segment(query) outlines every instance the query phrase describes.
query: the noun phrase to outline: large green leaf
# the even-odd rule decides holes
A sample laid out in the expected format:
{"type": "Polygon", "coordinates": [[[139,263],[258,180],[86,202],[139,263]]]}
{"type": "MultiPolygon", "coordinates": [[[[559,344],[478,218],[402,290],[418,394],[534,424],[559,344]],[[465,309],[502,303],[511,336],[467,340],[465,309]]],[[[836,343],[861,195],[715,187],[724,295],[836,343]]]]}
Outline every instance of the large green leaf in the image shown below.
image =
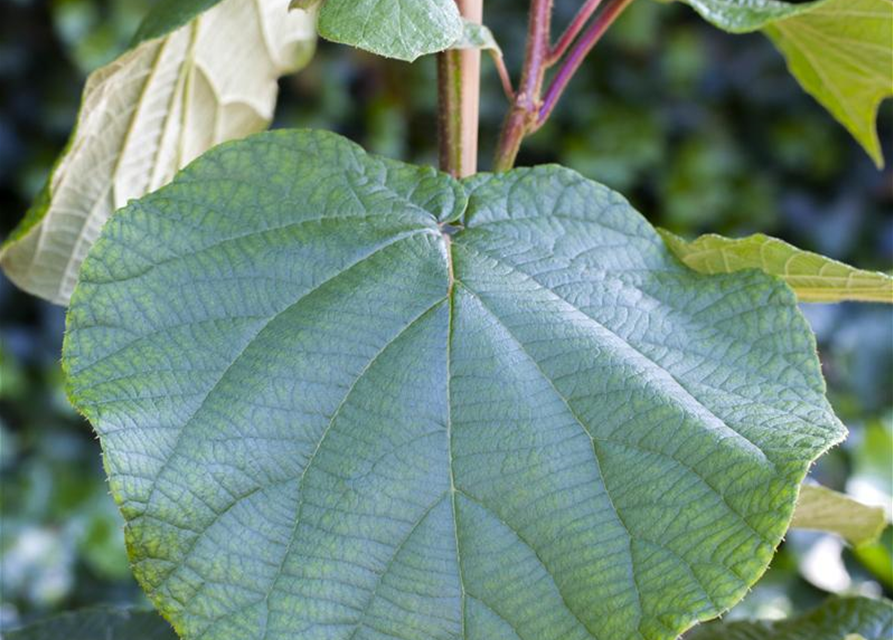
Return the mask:
{"type": "MultiPolygon", "coordinates": [[[[241,137],[266,128],[273,115],[279,75],[298,69],[309,57],[315,42],[313,17],[303,12],[287,12],[288,0],[226,0],[167,35],[142,42],[109,65],[94,72],[88,80],[75,132],[51,175],[41,197],[0,250],[0,264],[9,278],[21,288],[59,304],[67,304],[81,263],[112,211],[168,182],[180,168],[217,143],[241,137]]],[[[175,22],[187,14],[159,14],[154,29],[164,32],[163,15],[175,22]]],[[[196,12],[199,2],[187,3],[196,12]]]]}
{"type": "Polygon", "coordinates": [[[765,569],[789,523],[800,483],[811,461],[846,433],[826,401],[813,338],[788,288],[760,272],[704,277],[677,263],[651,227],[618,194],[555,165],[456,182],[446,174],[376,158],[334,134],[283,131],[220,147],[195,162],[169,186],[115,214],[86,262],[70,308],[64,354],[70,397],[100,433],[113,492],[127,520],[126,536],[138,580],[184,637],[221,640],[350,639],[669,640],[697,620],[713,617],[739,600],[765,569]]]}
{"type": "Polygon", "coordinates": [[[817,0],[813,2],[793,3],[776,0],[684,0],[716,26],[731,32],[746,32],[762,29],[786,57],[790,70],[802,87],[842,123],[866,150],[878,166],[882,166],[883,158],[875,124],[880,103],[893,94],[893,0],[817,0]]]}
{"type": "Polygon", "coordinates": [[[670,249],[689,267],[705,274],[731,273],[748,269],[758,269],[783,279],[803,302],[838,302],[848,300],[893,303],[893,277],[884,273],[861,270],[818,254],[799,249],[781,240],[760,234],[738,239],[732,239],[713,234],[705,235],[690,242],[662,229],[661,234],[670,249]]]}
{"type": "Polygon", "coordinates": [[[455,0],[323,0],[319,15],[319,32],[324,38],[357,47],[384,56],[411,61],[422,55],[445,50],[463,36],[463,24],[455,0]]]}
{"type": "Polygon", "coordinates": [[[861,637],[865,640],[889,640],[893,635],[893,603],[885,600],[872,600],[865,598],[833,598],[813,612],[797,618],[774,622],[764,621],[752,622],[742,621],[729,623],[713,622],[697,629],[685,640],[841,640],[861,637]]]}
{"type": "Polygon", "coordinates": [[[848,496],[821,486],[811,485],[803,485],[792,522],[792,527],[830,532],[838,534],[852,544],[858,546],[873,542],[880,536],[887,523],[887,518],[883,508],[865,505],[848,496]]]}
{"type": "Polygon", "coordinates": [[[171,628],[158,614],[153,611],[107,607],[96,608],[63,614],[7,633],[8,640],[177,640],[177,636],[171,628]]]}

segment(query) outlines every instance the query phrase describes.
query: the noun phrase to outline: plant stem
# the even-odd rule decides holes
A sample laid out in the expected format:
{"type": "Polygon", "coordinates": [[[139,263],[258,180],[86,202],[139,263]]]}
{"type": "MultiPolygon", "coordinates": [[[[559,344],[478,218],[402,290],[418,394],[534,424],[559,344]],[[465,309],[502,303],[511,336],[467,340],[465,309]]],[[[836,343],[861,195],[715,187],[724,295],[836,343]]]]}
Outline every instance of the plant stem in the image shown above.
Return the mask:
{"type": "Polygon", "coordinates": [[[536,124],[539,107],[539,100],[547,67],[550,44],[550,29],[553,0],[532,0],[529,23],[527,47],[521,80],[514,102],[505,120],[498,145],[494,166],[494,171],[507,171],[513,167],[522,141],[532,126],[536,124]]]}
{"type": "Polygon", "coordinates": [[[501,53],[494,53],[491,56],[498,73],[505,94],[510,103],[513,103],[515,99],[515,94],[512,83],[511,77],[501,53]]]}
{"type": "Polygon", "coordinates": [[[527,48],[521,84],[503,126],[494,163],[494,172],[508,171],[514,166],[521,144],[526,136],[536,131],[545,123],[568,84],[594,46],[632,0],[607,0],[606,5],[582,36],[576,40],[587,21],[601,4],[603,0],[587,0],[576,17],[555,46],[550,48],[550,25],[553,0],[532,0],[527,48]],[[542,86],[547,69],[561,59],[576,39],[575,44],[549,86],[545,96],[541,99],[542,86]]]}
{"type": "Polygon", "coordinates": [[[548,66],[552,66],[560,60],[572,44],[583,29],[587,22],[594,13],[600,4],[602,0],[587,0],[560,38],[558,42],[550,50],[547,62],[548,66]]]}
{"type": "MultiPolygon", "coordinates": [[[[478,137],[481,53],[478,49],[459,50],[449,50],[438,54],[438,83],[439,111],[438,124],[441,169],[459,179],[477,173],[478,137]]],[[[481,24],[484,0],[456,0],[461,15],[467,20],[481,24]]]]}
{"type": "Polygon", "coordinates": [[[608,0],[606,6],[576,44],[571,52],[558,71],[547,90],[536,121],[533,130],[539,128],[548,118],[571,79],[592,49],[615,20],[633,0],[608,0]]]}

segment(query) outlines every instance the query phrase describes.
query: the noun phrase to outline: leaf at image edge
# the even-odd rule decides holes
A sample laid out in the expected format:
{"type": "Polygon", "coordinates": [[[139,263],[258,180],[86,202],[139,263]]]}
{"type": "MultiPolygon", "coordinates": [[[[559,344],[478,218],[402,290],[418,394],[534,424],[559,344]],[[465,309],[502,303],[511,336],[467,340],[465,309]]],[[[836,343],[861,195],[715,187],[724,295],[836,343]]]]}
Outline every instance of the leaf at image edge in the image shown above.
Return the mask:
{"type": "Polygon", "coordinates": [[[828,0],[812,10],[772,23],[764,31],[786,58],[789,69],[801,86],[832,114],[862,146],[879,168],[883,168],[884,160],[876,125],[877,115],[882,101],[893,96],[893,0],[828,0]]]}
{"type": "Polygon", "coordinates": [[[868,506],[846,495],[818,485],[805,484],[802,488],[791,526],[793,528],[816,530],[838,534],[853,545],[858,546],[871,543],[881,535],[887,523],[887,518],[883,508],[868,506]]]}
{"type": "Polygon", "coordinates": [[[135,608],[103,607],[87,609],[63,613],[8,632],[8,640],[177,640],[177,636],[169,624],[154,611],[135,608]]]}
{"type": "Polygon", "coordinates": [[[158,0],[140,24],[132,41],[132,47],[144,41],[164,36],[185,25],[197,16],[219,4],[223,0],[158,0]]]}
{"type": "Polygon", "coordinates": [[[125,203],[167,183],[177,170],[216,144],[265,129],[273,117],[279,75],[295,71],[308,62],[315,46],[314,16],[301,12],[287,12],[287,0],[272,0],[261,5],[258,0],[226,0],[165,37],[145,41],[88,77],[77,122],[69,142],[56,163],[40,196],[0,249],[0,267],[19,288],[63,306],[68,303],[82,261],[107,218],[125,203]],[[228,55],[218,55],[223,47],[228,55]]]}
{"type": "Polygon", "coordinates": [[[323,38],[362,49],[378,55],[411,62],[424,55],[446,50],[463,35],[463,24],[455,0],[325,0],[319,10],[318,30],[323,38]]]}
{"type": "Polygon", "coordinates": [[[861,145],[879,168],[884,164],[876,127],[877,114],[880,102],[893,95],[893,3],[889,0],[818,0],[796,4],[777,0],[683,0],[715,26],[735,34],[763,30],[785,57],[790,71],[805,91],[811,95],[841,123],[861,145]]]}
{"type": "Polygon", "coordinates": [[[863,597],[848,597],[844,598],[832,598],[816,609],[800,616],[778,621],[736,621],[732,622],[714,621],[698,627],[686,636],[685,640],[843,640],[851,640],[851,636],[861,637],[865,640],[889,640],[893,635],[893,603],[886,599],[876,600],[863,597]]]}
{"type": "Polygon", "coordinates": [[[780,0],[681,0],[692,7],[707,21],[719,28],[732,33],[745,33],[758,30],[776,21],[810,11],[828,0],[814,0],[810,2],[793,3],[780,0]]]}
{"type": "Polygon", "coordinates": [[[679,259],[692,269],[705,274],[731,273],[747,269],[757,269],[782,279],[792,288],[802,302],[829,302],[856,301],[893,303],[893,276],[880,272],[861,270],[821,255],[799,249],[781,240],[760,233],[736,240],[713,234],[704,235],[690,242],[662,228],[660,232],[667,245],[679,259]]]}

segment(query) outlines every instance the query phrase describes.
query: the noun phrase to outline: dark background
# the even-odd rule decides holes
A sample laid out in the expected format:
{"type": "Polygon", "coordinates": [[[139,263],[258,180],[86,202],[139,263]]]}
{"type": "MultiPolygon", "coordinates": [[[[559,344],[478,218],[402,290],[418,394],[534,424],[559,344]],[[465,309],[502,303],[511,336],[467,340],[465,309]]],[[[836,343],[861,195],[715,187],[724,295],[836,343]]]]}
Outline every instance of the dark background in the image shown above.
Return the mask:
{"type": "MultiPolygon", "coordinates": [[[[862,149],[788,75],[782,58],[762,35],[729,36],[712,28],[685,6],[640,0],[629,9],[576,78],[550,123],[526,143],[519,164],[560,162],[623,192],[653,223],[690,236],[709,231],[737,236],[760,230],[864,268],[889,269],[893,261],[893,183],[890,172],[878,172],[862,149]]],[[[129,572],[119,517],[105,486],[98,442],[66,402],[58,360],[64,327],[64,311],[17,291],[0,274],[0,630],[45,614],[101,602],[138,602],[142,597],[129,572]]],[[[85,75],[121,52],[152,0],[0,0],[0,238],[11,231],[44,181],[73,124],[85,75]]],[[[387,61],[324,42],[310,68],[285,80],[275,126],[336,129],[376,153],[421,163],[435,162],[435,64],[431,57],[412,65],[387,61]]],[[[812,474],[825,484],[889,506],[893,469],[893,311],[880,305],[804,305],[818,337],[832,404],[852,432],[849,441],[822,459],[812,474]]],[[[893,596],[892,529],[888,528],[881,544],[854,552],[828,536],[793,531],[764,580],[732,615],[778,616],[811,607],[832,591],[893,596]]],[[[486,19],[504,48],[510,69],[518,71],[524,41],[527,3],[519,0],[486,0],[486,19]]],[[[506,104],[491,63],[485,61],[481,156],[486,169],[506,104]]],[[[888,159],[892,157],[893,110],[888,102],[883,108],[880,125],[888,159]]],[[[558,0],[556,35],[580,0],[558,0]]]]}

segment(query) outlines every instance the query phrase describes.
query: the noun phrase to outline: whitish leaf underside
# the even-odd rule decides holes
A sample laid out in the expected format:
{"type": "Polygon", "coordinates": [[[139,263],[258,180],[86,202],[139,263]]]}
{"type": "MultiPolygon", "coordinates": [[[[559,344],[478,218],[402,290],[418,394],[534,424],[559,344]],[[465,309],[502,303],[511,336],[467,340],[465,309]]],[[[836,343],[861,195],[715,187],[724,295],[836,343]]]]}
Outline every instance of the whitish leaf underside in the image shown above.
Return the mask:
{"type": "Polygon", "coordinates": [[[0,263],[8,277],[23,289],[59,304],[67,304],[83,260],[111,212],[169,182],[177,171],[213,145],[263,130],[272,119],[279,76],[298,67],[313,49],[314,20],[304,12],[287,12],[288,0],[226,0],[166,36],[142,42],[109,65],[96,71],[88,80],[75,132],[56,166],[41,197],[0,252],[0,263]]]}

